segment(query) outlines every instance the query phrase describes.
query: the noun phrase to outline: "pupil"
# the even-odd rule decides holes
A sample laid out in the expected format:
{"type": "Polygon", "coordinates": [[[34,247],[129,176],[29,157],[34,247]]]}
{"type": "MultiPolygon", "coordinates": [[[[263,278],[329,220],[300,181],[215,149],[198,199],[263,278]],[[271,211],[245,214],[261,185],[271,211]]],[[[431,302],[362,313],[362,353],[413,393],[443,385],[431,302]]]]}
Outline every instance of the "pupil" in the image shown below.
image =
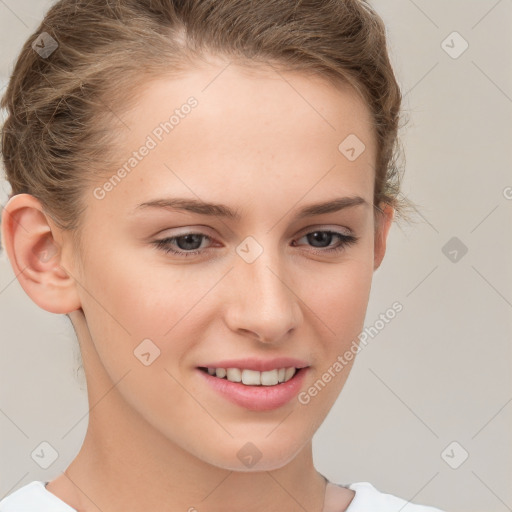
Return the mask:
{"type": "Polygon", "coordinates": [[[177,238],[177,245],[178,245],[180,249],[187,250],[193,250],[199,248],[201,244],[201,236],[203,235],[195,234],[188,234],[177,238]],[[179,242],[185,239],[186,239],[186,243],[181,243],[179,242]],[[199,245],[197,247],[193,245],[198,243],[199,241],[199,245]],[[189,244],[193,244],[192,248],[189,244]],[[190,239],[192,239],[191,243],[190,239]]]}
{"type": "MultiPolygon", "coordinates": [[[[331,233],[323,231],[319,231],[321,232],[314,232],[308,235],[308,237],[312,237],[314,239],[312,240],[310,239],[309,241],[317,242],[319,237],[321,243],[323,239],[327,239],[328,242],[330,242],[333,235],[331,233]]],[[[329,245],[329,243],[326,244],[329,245]]]]}

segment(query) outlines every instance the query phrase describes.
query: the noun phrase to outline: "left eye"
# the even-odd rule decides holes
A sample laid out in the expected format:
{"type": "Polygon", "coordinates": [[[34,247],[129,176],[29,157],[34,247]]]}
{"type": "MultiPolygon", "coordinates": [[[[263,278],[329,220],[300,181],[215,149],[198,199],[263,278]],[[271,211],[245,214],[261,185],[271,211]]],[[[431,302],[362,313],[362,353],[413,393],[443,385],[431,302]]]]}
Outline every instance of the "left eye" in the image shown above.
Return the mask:
{"type": "Polygon", "coordinates": [[[313,241],[315,243],[319,242],[321,244],[326,241],[330,242],[337,237],[339,241],[337,245],[330,247],[328,243],[327,248],[323,248],[319,251],[313,251],[313,253],[318,254],[337,252],[341,252],[345,247],[356,243],[359,238],[352,235],[346,235],[337,231],[325,230],[317,230],[306,234],[302,238],[307,238],[309,242],[313,241]]]}
{"type": "MultiPolygon", "coordinates": [[[[168,237],[154,242],[154,245],[166,253],[171,253],[180,256],[187,257],[199,254],[204,250],[200,250],[202,239],[212,240],[211,237],[201,233],[185,233],[185,234],[173,237],[168,237]],[[177,245],[179,250],[174,249],[173,244],[177,245]]],[[[311,251],[315,254],[322,254],[342,251],[345,247],[357,243],[358,237],[351,235],[346,235],[337,231],[327,230],[317,230],[308,233],[298,239],[306,238],[310,242],[322,244],[328,242],[326,247],[320,247],[320,251],[311,251]],[[338,238],[339,243],[331,248],[330,243],[334,238],[338,238]]]]}

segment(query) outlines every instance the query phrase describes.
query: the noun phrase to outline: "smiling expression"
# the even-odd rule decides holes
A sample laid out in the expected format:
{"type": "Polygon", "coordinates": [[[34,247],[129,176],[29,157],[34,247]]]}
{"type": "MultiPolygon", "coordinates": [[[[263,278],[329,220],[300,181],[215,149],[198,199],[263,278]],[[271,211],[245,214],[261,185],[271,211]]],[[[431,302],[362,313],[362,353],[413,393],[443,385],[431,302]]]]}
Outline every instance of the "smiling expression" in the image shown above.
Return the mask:
{"type": "Polygon", "coordinates": [[[118,397],[165,438],[201,459],[221,467],[245,470],[237,452],[249,441],[262,453],[259,470],[283,466],[309,441],[333,405],[350,372],[350,363],[306,406],[297,401],[297,392],[309,388],[353,342],[363,327],[375,263],[374,211],[373,202],[376,149],[369,110],[355,93],[296,73],[277,73],[270,69],[250,72],[236,65],[204,65],[179,78],[164,78],[147,84],[134,108],[122,116],[125,126],[121,161],[126,162],[142,145],[152,146],[114,186],[94,185],[106,191],[100,199],[91,187],[85,214],[83,267],[74,269],[80,284],[78,291],[94,347],[103,371],[117,384],[118,397]],[[301,365],[308,366],[286,383],[256,389],[208,374],[206,367],[224,363],[256,370],[301,365]],[[339,147],[352,133],[365,149],[353,160],[339,147]],[[194,108],[183,108],[173,129],[156,129],[192,97],[198,101],[194,108]],[[284,394],[276,388],[294,385],[293,390],[284,394]],[[251,397],[262,406],[250,408],[251,397]],[[234,402],[228,394],[246,397],[234,402]],[[265,400],[276,400],[267,408],[265,400]]]}

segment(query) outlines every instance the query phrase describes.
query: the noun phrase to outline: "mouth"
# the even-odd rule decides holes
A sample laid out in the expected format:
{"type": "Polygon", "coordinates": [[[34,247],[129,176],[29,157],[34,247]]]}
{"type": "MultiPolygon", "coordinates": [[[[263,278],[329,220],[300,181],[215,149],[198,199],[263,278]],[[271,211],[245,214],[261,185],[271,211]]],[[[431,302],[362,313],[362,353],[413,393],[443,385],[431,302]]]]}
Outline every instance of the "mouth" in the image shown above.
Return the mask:
{"type": "Polygon", "coordinates": [[[199,370],[213,377],[234,383],[238,383],[247,386],[259,386],[266,387],[279,386],[295,378],[297,374],[306,368],[285,367],[267,371],[260,372],[255,370],[238,368],[218,368],[198,367],[199,370]]]}
{"type": "Polygon", "coordinates": [[[307,366],[299,368],[293,367],[284,368],[284,377],[282,368],[261,372],[253,370],[237,368],[216,368],[200,366],[196,368],[197,373],[207,387],[223,398],[245,409],[257,412],[269,411],[278,409],[291,402],[301,390],[311,367],[307,366]]]}

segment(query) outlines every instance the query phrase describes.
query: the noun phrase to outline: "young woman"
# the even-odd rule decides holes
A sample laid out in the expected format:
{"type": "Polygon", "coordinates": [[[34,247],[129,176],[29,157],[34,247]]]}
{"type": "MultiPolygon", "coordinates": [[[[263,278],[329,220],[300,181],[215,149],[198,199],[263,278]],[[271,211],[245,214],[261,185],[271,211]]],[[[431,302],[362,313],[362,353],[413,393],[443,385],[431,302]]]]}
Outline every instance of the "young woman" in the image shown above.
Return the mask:
{"type": "Polygon", "coordinates": [[[2,215],[2,242],[22,288],[43,310],[69,316],[78,337],[85,371],[90,409],[88,429],[81,451],[65,471],[51,482],[33,481],[1,500],[0,510],[135,512],[153,510],[214,512],[227,510],[315,512],[440,511],[387,494],[366,482],[342,485],[331,482],[313,467],[312,438],[341,392],[355,359],[346,356],[363,326],[374,271],[382,263],[391,222],[407,205],[399,196],[399,175],[395,164],[401,95],[388,58],[383,22],[364,0],[254,2],[249,0],[62,0],[55,4],[21,51],[3,99],[8,114],[2,133],[3,161],[13,191],[2,215]]]}

